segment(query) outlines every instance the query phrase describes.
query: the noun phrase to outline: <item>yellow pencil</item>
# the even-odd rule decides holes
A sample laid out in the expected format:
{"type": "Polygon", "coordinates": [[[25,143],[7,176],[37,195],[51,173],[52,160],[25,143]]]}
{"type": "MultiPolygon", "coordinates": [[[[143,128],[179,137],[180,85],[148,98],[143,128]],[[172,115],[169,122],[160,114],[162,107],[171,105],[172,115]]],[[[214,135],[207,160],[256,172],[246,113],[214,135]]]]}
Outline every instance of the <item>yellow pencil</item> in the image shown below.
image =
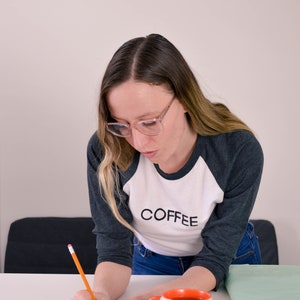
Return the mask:
{"type": "Polygon", "coordinates": [[[89,293],[92,299],[92,300],[96,300],[96,299],[92,291],[84,273],[80,263],[74,250],[71,244],[68,244],[68,248],[75,264],[79,273],[80,274],[83,281],[87,290],[89,293]]]}

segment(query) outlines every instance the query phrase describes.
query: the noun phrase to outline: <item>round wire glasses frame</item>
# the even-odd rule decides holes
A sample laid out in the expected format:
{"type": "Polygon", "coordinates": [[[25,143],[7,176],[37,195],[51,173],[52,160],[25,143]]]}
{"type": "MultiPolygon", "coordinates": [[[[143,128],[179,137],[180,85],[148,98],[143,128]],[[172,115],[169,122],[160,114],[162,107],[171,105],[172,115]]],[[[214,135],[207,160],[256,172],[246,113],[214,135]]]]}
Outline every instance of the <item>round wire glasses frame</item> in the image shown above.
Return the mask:
{"type": "Polygon", "coordinates": [[[139,121],[134,124],[131,125],[123,123],[113,122],[108,122],[106,123],[106,127],[107,131],[118,137],[127,137],[131,136],[132,132],[132,128],[136,129],[141,133],[145,135],[152,136],[158,135],[163,129],[163,126],[162,121],[165,116],[169,110],[175,98],[176,97],[173,97],[167,106],[161,113],[157,118],[147,119],[149,120],[143,120],[139,121]]]}

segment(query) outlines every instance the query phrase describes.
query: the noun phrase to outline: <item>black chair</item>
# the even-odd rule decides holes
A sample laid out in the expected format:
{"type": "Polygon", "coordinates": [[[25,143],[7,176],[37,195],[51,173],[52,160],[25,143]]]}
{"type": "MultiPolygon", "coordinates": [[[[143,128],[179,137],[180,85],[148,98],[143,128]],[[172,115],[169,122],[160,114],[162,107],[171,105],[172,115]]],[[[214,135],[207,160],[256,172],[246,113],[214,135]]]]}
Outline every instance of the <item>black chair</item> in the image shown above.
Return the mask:
{"type": "Polygon", "coordinates": [[[78,272],[67,247],[68,244],[71,243],[81,263],[83,269],[86,274],[93,274],[97,263],[96,242],[95,236],[92,232],[94,224],[91,218],[85,217],[66,218],[52,217],[40,217],[36,218],[26,218],[17,220],[11,224],[8,236],[5,258],[4,269],[4,273],[46,273],[69,274],[76,274],[78,272]]]}
{"type": "Polygon", "coordinates": [[[254,226],[254,229],[255,233],[258,237],[261,253],[262,259],[262,263],[264,264],[271,265],[278,265],[279,263],[279,258],[277,241],[276,232],[274,225],[268,220],[261,219],[257,219],[255,220],[250,220],[254,226]]]}
{"type": "MultiPolygon", "coordinates": [[[[8,236],[8,240],[6,249],[4,269],[4,273],[45,273],[68,274],[74,274],[78,273],[67,247],[70,242],[73,245],[85,273],[88,274],[93,274],[97,263],[97,255],[95,245],[96,240],[92,230],[94,226],[92,219],[88,217],[84,218],[77,217],[73,218],[42,217],[38,218],[26,218],[17,220],[11,224],[8,236]]],[[[275,229],[272,223],[267,220],[251,220],[255,228],[255,232],[259,239],[263,264],[279,264],[277,242],[275,229]]]]}

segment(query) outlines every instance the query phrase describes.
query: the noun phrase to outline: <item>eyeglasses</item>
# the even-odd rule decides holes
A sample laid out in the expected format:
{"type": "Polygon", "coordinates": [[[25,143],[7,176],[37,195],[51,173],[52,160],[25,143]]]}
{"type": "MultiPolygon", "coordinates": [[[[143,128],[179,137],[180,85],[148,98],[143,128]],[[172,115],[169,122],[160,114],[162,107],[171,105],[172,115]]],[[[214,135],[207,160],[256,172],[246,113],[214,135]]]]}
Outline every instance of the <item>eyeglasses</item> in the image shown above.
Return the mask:
{"type": "Polygon", "coordinates": [[[162,121],[172,104],[175,98],[174,96],[168,105],[157,118],[155,118],[147,120],[143,120],[139,121],[132,125],[121,123],[114,122],[110,122],[106,123],[106,127],[107,131],[108,131],[114,135],[120,137],[127,137],[131,136],[132,132],[132,128],[136,129],[140,132],[145,135],[152,136],[158,135],[163,129],[163,126],[162,121]]]}

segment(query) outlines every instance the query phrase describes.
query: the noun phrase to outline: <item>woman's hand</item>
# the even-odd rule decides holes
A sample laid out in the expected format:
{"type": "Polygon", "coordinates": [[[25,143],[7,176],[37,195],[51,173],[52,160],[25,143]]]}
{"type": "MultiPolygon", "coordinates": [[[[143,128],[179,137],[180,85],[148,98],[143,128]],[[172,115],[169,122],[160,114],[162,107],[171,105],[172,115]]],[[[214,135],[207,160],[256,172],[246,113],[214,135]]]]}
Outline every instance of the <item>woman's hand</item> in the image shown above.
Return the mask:
{"type": "Polygon", "coordinates": [[[87,290],[79,290],[81,291],[77,291],[75,295],[73,296],[71,300],[91,300],[91,297],[87,290]]]}
{"type": "MultiPolygon", "coordinates": [[[[108,300],[117,299],[123,294],[127,287],[130,279],[131,273],[131,268],[111,262],[102,262],[97,266],[94,277],[94,281],[92,289],[93,293],[97,300],[108,300]]],[[[91,300],[92,298],[87,290],[79,290],[74,296],[71,300],[91,300]]]]}
{"type": "MultiPolygon", "coordinates": [[[[72,300],[90,300],[92,299],[88,291],[86,290],[79,290],[81,291],[77,291],[75,295],[70,299],[72,300]]],[[[104,293],[98,293],[93,291],[94,297],[95,295],[96,300],[98,299],[105,300],[109,300],[109,298],[108,296],[103,294],[104,293]]]]}

